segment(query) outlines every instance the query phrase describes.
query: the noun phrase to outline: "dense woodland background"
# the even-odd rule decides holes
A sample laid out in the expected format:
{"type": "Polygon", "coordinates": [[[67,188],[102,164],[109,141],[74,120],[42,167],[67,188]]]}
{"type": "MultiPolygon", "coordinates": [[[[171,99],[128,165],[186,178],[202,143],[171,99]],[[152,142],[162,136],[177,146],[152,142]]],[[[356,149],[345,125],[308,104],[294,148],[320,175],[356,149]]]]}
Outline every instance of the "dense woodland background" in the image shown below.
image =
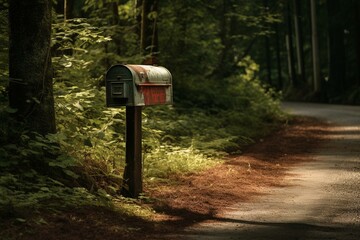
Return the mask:
{"type": "Polygon", "coordinates": [[[244,146],[267,134],[287,118],[278,107],[281,99],[330,103],[360,104],[360,0],[216,0],[212,1],[196,0],[34,0],[0,1],[0,194],[1,216],[14,215],[17,209],[25,207],[49,207],[49,201],[60,206],[93,202],[97,204],[116,195],[122,183],[125,145],[125,108],[111,109],[105,107],[104,75],[111,65],[121,63],[153,63],[164,66],[172,72],[174,87],[174,105],[146,108],[143,113],[144,123],[144,182],[165,181],[171,175],[192,172],[216,164],[223,155],[240,153],[244,146]]]}

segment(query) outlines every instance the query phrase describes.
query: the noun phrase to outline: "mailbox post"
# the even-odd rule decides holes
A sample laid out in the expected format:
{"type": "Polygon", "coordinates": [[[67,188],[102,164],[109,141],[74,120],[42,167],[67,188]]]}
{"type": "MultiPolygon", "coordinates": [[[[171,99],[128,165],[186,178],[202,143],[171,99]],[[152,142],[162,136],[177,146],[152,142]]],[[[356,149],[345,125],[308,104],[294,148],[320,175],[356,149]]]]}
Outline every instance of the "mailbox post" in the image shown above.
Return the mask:
{"type": "Polygon", "coordinates": [[[125,158],[126,164],[124,172],[124,182],[121,191],[122,194],[129,197],[138,197],[142,190],[142,107],[147,106],[173,104],[172,83],[172,78],[171,74],[166,68],[162,67],[146,65],[114,65],[106,72],[106,103],[108,107],[119,107],[126,106],[126,154],[125,158]]]}
{"type": "Polygon", "coordinates": [[[126,153],[125,158],[126,164],[123,177],[124,180],[122,189],[121,190],[121,194],[125,196],[132,197],[137,197],[142,191],[142,106],[126,106],[126,153]]]}

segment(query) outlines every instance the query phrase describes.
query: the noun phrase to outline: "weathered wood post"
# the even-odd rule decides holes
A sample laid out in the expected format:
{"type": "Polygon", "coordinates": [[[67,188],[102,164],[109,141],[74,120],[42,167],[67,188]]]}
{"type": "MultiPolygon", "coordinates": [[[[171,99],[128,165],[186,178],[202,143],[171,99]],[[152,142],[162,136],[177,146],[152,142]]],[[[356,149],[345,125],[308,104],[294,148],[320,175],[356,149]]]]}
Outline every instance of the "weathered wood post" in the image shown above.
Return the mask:
{"type": "Polygon", "coordinates": [[[126,154],[125,158],[126,164],[124,172],[124,182],[121,190],[121,194],[128,197],[138,197],[142,190],[142,126],[142,106],[126,106],[126,154]]]}

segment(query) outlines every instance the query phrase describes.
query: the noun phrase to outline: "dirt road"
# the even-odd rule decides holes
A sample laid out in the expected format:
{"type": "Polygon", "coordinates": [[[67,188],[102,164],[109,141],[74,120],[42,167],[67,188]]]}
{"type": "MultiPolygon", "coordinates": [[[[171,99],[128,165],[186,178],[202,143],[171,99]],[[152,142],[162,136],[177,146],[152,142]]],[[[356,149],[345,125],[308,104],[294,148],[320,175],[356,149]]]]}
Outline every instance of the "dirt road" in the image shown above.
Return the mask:
{"type": "Polygon", "coordinates": [[[345,240],[360,239],[360,107],[341,106],[314,104],[286,103],[282,106],[292,114],[316,117],[334,124],[330,129],[329,142],[309,155],[315,160],[292,169],[286,180],[287,186],[270,188],[263,196],[258,197],[255,201],[236,204],[228,207],[224,214],[215,220],[201,223],[186,230],[186,238],[193,239],[295,239],[340,239],[345,240]]]}

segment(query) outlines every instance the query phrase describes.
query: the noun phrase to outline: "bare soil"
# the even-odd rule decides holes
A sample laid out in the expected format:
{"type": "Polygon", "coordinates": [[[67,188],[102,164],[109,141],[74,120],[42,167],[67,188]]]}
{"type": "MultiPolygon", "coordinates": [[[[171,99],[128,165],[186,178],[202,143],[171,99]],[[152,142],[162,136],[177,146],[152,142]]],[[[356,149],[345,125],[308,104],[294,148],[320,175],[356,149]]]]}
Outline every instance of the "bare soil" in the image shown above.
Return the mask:
{"type": "Polygon", "coordinates": [[[154,200],[150,203],[139,203],[155,209],[156,213],[152,219],[146,220],[128,217],[113,209],[101,207],[85,207],[56,213],[52,212],[44,212],[34,213],[34,221],[20,222],[13,219],[9,219],[0,223],[0,240],[11,239],[66,239],[70,240],[89,239],[171,239],[168,234],[178,233],[187,227],[205,220],[210,220],[222,213],[224,208],[240,202],[250,202],[258,196],[265,194],[264,190],[270,187],[283,187],[287,186],[285,179],[291,167],[312,160],[309,153],[325,141],[328,127],[326,123],[310,118],[296,118],[269,136],[248,147],[244,153],[238,156],[231,156],[221,165],[197,174],[172,177],[170,184],[145,185],[145,192],[148,197],[154,200]]]}

